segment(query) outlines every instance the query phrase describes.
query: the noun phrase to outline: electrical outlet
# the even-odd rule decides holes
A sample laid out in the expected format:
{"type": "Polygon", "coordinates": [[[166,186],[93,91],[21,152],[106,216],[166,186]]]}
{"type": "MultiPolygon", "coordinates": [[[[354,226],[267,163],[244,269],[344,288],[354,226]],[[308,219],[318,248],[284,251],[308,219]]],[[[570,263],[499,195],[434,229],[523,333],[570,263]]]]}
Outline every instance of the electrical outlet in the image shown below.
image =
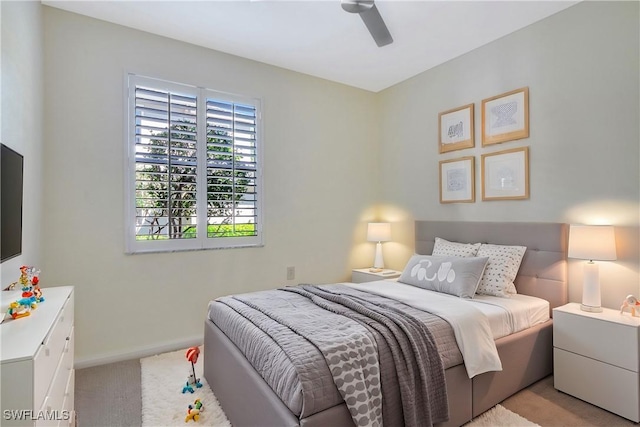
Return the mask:
{"type": "Polygon", "coordinates": [[[287,267],[287,280],[291,280],[295,279],[295,267],[291,266],[292,267],[287,267]]]}

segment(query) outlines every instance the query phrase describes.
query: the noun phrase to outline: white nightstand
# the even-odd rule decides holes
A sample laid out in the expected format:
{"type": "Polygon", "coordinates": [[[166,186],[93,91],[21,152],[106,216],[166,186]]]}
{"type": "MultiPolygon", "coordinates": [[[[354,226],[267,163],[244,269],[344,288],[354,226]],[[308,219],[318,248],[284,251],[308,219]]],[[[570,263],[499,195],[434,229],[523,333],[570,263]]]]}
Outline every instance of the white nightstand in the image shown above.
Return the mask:
{"type": "Polygon", "coordinates": [[[620,314],[618,310],[604,308],[602,313],[593,313],[582,311],[576,302],[553,309],[554,377],[554,387],[557,389],[636,422],[640,422],[640,377],[639,372],[640,318],[632,317],[628,313],[620,314]]]}
{"type": "Polygon", "coordinates": [[[369,271],[369,267],[364,269],[352,269],[352,277],[351,281],[354,283],[361,283],[381,280],[390,279],[396,279],[401,276],[401,272],[389,269],[384,269],[380,272],[373,272],[369,271]]]}

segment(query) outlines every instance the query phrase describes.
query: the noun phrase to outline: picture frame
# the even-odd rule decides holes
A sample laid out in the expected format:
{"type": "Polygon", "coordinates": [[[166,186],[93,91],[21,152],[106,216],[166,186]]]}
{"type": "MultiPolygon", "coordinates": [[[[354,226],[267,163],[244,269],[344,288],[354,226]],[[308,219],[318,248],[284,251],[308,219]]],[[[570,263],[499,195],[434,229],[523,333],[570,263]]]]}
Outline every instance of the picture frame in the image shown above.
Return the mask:
{"type": "Polygon", "coordinates": [[[438,121],[439,141],[439,154],[457,150],[475,147],[474,130],[474,104],[472,103],[467,105],[439,113],[438,121]]]}
{"type": "Polygon", "coordinates": [[[500,200],[516,200],[529,198],[529,147],[523,147],[483,154],[481,158],[482,201],[500,200]]]}
{"type": "Polygon", "coordinates": [[[475,202],[475,160],[474,156],[469,156],[447,160],[443,160],[439,162],[439,169],[440,203],[471,203],[475,202]]]}
{"type": "Polygon", "coordinates": [[[525,87],[482,100],[482,146],[485,146],[529,137],[529,87],[525,87]]]}

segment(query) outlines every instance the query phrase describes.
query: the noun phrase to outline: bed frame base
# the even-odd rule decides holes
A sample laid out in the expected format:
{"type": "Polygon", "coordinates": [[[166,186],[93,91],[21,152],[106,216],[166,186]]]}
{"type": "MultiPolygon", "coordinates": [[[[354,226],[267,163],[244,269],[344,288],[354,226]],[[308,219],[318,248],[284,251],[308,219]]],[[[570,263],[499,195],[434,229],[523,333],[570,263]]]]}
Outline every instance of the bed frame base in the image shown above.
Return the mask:
{"type": "MultiPolygon", "coordinates": [[[[353,427],[353,422],[345,405],[341,404],[299,420],[276,395],[238,349],[214,323],[207,319],[205,323],[204,375],[226,414],[235,427],[252,426],[273,427],[319,427],[329,425],[339,427],[353,427]]],[[[498,352],[503,363],[503,371],[486,373],[469,379],[463,364],[445,370],[450,412],[450,420],[438,427],[460,426],[525,387],[551,374],[552,370],[552,320],[523,332],[502,338],[496,341],[498,352]]]]}

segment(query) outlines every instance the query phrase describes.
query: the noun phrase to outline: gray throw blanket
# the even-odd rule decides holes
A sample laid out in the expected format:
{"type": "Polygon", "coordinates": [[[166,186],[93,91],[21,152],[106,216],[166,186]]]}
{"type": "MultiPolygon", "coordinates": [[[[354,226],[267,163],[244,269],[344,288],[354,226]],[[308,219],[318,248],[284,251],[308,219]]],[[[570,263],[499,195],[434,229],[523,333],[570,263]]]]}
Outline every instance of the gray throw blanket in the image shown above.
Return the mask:
{"type": "Polygon", "coordinates": [[[430,425],[449,419],[443,366],[432,335],[423,322],[405,313],[404,304],[341,285],[321,286],[301,285],[272,291],[298,295],[307,298],[319,307],[339,316],[323,316],[338,322],[334,327],[337,335],[327,337],[325,325],[318,327],[318,314],[273,312],[263,300],[252,299],[251,294],[240,295],[233,298],[263,313],[311,341],[322,352],[333,376],[335,384],[342,395],[356,425],[396,425],[417,426],[430,425]],[[366,328],[346,327],[354,322],[340,321],[340,316],[346,317],[366,328]]]}

